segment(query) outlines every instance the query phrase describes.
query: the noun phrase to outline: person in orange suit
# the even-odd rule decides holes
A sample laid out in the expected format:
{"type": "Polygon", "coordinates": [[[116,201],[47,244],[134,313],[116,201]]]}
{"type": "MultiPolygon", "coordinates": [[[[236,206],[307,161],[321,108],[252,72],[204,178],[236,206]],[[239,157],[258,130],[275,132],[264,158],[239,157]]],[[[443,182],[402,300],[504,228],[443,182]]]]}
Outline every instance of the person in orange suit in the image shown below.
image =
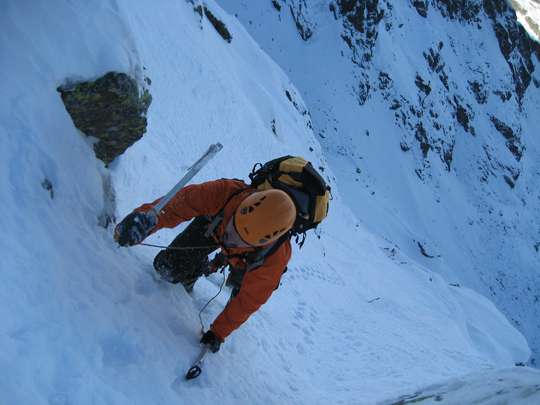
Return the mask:
{"type": "Polygon", "coordinates": [[[139,206],[115,227],[115,238],[121,246],[131,246],[141,243],[145,238],[162,228],[173,228],[184,222],[192,220],[185,230],[181,232],[165,250],[160,251],[154,260],[154,268],[164,280],[173,283],[182,283],[185,289],[190,293],[198,278],[215,271],[220,267],[228,264],[230,269],[229,279],[233,288],[231,298],[225,308],[216,318],[207,332],[202,335],[201,343],[208,345],[213,352],[217,351],[226,338],[266,302],[277,287],[291,257],[290,232],[297,216],[295,204],[286,192],[276,189],[259,191],[240,180],[222,179],[186,186],[156,215],[152,209],[159,200],[139,206]],[[217,249],[221,249],[215,260],[208,262],[208,255],[217,249]]]}

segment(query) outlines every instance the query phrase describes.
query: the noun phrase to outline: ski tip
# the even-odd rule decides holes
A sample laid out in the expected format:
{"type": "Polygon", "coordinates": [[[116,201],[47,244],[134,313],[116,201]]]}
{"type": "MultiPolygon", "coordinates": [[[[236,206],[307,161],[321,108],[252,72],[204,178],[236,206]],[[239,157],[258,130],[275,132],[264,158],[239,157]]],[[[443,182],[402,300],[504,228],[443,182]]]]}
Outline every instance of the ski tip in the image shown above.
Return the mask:
{"type": "Polygon", "coordinates": [[[202,372],[201,366],[195,365],[189,369],[186,375],[186,380],[189,380],[197,378],[202,372]]]}

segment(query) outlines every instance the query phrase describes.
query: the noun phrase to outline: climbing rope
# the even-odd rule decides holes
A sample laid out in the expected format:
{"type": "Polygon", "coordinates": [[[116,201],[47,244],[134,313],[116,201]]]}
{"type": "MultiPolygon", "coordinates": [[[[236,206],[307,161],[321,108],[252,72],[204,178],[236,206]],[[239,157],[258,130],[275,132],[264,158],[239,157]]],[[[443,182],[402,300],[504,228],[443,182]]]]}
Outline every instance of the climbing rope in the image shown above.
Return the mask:
{"type": "Polygon", "coordinates": [[[187,250],[204,249],[208,249],[213,248],[217,249],[220,247],[216,245],[201,246],[187,247],[180,247],[168,246],[158,245],[146,243],[140,243],[137,245],[141,245],[143,246],[159,248],[169,250],[187,250]]]}
{"type": "MultiPolygon", "coordinates": [[[[213,301],[220,295],[226,282],[226,278],[225,274],[222,269],[221,273],[223,274],[223,280],[220,287],[218,292],[201,308],[198,315],[201,326],[201,332],[203,335],[205,330],[202,316],[203,313],[210,304],[213,301]]],[[[140,243],[140,245],[159,248],[170,250],[181,250],[206,249],[214,247],[218,246],[209,246],[187,247],[168,247],[159,245],[144,243],[140,243]]]]}
{"type": "Polygon", "coordinates": [[[201,309],[199,312],[199,318],[201,326],[201,332],[203,335],[205,331],[204,324],[202,317],[202,314],[211,302],[219,296],[222,291],[225,284],[226,278],[225,274],[223,272],[223,280],[221,284],[220,288],[216,295],[211,298],[201,309]]]}

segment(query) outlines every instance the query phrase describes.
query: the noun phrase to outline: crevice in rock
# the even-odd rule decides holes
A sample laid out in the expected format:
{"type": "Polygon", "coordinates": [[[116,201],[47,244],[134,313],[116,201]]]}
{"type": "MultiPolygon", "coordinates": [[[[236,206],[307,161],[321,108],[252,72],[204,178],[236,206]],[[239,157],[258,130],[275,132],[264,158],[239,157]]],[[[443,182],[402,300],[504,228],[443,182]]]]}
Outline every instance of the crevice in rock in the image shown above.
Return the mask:
{"type": "Polygon", "coordinates": [[[231,43],[232,37],[224,22],[219,19],[208,9],[206,5],[203,6],[199,5],[194,7],[194,11],[202,17],[204,9],[204,14],[216,31],[226,42],[231,43]]]}
{"type": "Polygon", "coordinates": [[[103,208],[101,213],[98,217],[98,223],[101,227],[106,228],[111,224],[116,223],[115,210],[116,212],[116,194],[113,186],[111,177],[108,171],[101,174],[103,193],[103,208]]]}

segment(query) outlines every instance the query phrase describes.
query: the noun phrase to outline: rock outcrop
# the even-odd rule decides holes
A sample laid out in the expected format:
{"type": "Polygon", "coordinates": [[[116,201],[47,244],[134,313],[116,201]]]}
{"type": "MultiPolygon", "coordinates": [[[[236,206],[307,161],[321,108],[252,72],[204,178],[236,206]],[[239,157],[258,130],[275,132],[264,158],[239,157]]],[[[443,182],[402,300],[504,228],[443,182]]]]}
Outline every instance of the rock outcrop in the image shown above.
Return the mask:
{"type": "Polygon", "coordinates": [[[94,81],[71,83],[60,86],[57,90],[61,95],[64,104],[76,127],[87,136],[97,140],[93,145],[96,157],[101,160],[107,165],[120,155],[130,146],[140,139],[146,131],[147,125],[146,113],[151,103],[151,96],[147,89],[140,89],[136,81],[125,73],[110,72],[94,81]]]}

